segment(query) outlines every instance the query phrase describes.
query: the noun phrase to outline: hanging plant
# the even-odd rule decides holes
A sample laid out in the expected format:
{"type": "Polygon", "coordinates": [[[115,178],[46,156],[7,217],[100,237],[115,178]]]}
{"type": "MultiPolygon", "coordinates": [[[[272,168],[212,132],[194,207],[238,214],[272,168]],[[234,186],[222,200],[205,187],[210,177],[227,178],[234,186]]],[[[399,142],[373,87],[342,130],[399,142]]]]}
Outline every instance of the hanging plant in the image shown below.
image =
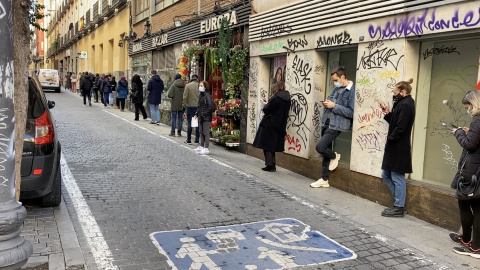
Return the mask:
{"type": "Polygon", "coordinates": [[[218,48],[208,47],[207,47],[205,51],[205,61],[210,72],[212,73],[214,72],[217,65],[216,57],[218,52],[218,48]]]}
{"type": "Polygon", "coordinates": [[[185,49],[184,54],[185,56],[188,60],[188,62],[191,62],[194,58],[197,59],[199,58],[199,54],[200,52],[205,50],[205,46],[203,45],[193,44],[191,45],[185,49]]]}
{"type": "Polygon", "coordinates": [[[230,67],[228,73],[228,82],[229,82],[227,90],[227,96],[231,99],[235,98],[236,93],[236,89],[238,89],[242,84],[244,79],[245,73],[245,68],[247,64],[248,48],[242,49],[240,45],[236,45],[232,50],[232,55],[230,61],[230,67]]]}
{"type": "Polygon", "coordinates": [[[227,78],[226,73],[228,70],[228,65],[227,60],[229,55],[230,49],[230,44],[232,33],[232,31],[229,25],[229,20],[228,22],[227,18],[223,18],[221,24],[221,26],[219,30],[219,38],[218,36],[219,47],[217,57],[217,62],[221,65],[222,77],[225,83],[226,81],[227,83],[227,78]]]}

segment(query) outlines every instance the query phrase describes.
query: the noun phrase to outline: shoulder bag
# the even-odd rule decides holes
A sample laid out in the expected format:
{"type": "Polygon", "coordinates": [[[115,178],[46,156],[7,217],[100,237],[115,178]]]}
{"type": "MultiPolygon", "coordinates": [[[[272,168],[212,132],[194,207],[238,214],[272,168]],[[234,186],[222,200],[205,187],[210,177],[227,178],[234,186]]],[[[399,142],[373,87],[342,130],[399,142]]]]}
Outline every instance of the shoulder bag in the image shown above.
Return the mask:
{"type": "Polygon", "coordinates": [[[467,157],[466,156],[464,161],[459,171],[460,175],[457,185],[456,193],[455,197],[459,200],[470,200],[480,198],[480,182],[477,176],[478,175],[480,171],[480,167],[474,175],[472,175],[471,180],[467,182],[461,174],[463,173],[463,169],[465,165],[467,157]]]}

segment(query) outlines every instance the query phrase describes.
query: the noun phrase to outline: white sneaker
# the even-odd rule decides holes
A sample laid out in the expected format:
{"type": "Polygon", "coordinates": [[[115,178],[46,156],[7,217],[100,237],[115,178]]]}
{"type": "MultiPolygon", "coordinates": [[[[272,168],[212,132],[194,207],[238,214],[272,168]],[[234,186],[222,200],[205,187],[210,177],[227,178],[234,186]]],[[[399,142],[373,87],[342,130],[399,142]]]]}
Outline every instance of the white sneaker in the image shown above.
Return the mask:
{"type": "Polygon", "coordinates": [[[194,149],[194,151],[198,151],[199,152],[203,150],[204,148],[202,146],[198,146],[198,147],[194,149]]]}
{"type": "Polygon", "coordinates": [[[328,180],[323,180],[321,177],[320,179],[310,184],[310,187],[314,188],[325,187],[329,187],[329,185],[328,180]]]}
{"type": "Polygon", "coordinates": [[[337,168],[339,160],[340,160],[341,155],[335,152],[336,156],[336,158],[331,160],[330,159],[329,170],[331,171],[335,170],[337,168]]]}
{"type": "Polygon", "coordinates": [[[208,155],[209,153],[209,149],[208,148],[204,148],[198,153],[201,155],[208,155]]]}

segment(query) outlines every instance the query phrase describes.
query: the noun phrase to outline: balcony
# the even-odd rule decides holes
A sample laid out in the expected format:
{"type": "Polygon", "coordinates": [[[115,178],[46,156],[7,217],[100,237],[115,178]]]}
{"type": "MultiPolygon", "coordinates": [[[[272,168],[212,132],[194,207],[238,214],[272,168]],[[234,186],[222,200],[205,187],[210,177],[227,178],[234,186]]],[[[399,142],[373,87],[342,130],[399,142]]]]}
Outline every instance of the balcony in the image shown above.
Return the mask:
{"type": "Polygon", "coordinates": [[[126,4],[127,0],[112,0],[112,1],[111,5],[112,9],[118,8],[126,4]]]}
{"type": "Polygon", "coordinates": [[[111,5],[112,0],[102,0],[102,16],[106,17],[114,13],[114,10],[111,5]]]}
{"type": "Polygon", "coordinates": [[[100,17],[99,15],[99,11],[98,0],[93,6],[93,22],[94,24],[97,23],[100,17]]]}

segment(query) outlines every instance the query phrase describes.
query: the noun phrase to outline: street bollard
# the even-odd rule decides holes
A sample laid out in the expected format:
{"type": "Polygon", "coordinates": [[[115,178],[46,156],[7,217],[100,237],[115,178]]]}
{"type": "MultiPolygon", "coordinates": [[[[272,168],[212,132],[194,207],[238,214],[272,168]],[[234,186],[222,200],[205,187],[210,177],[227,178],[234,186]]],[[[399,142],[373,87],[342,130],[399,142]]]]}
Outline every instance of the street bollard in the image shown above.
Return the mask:
{"type": "Polygon", "coordinates": [[[20,236],[20,228],[26,216],[27,212],[20,202],[16,201],[15,194],[15,180],[14,117],[14,75],[13,56],[12,15],[12,0],[1,0],[0,4],[2,7],[0,10],[0,48],[2,48],[0,55],[0,270],[20,269],[27,261],[33,250],[32,244],[20,236]]]}

